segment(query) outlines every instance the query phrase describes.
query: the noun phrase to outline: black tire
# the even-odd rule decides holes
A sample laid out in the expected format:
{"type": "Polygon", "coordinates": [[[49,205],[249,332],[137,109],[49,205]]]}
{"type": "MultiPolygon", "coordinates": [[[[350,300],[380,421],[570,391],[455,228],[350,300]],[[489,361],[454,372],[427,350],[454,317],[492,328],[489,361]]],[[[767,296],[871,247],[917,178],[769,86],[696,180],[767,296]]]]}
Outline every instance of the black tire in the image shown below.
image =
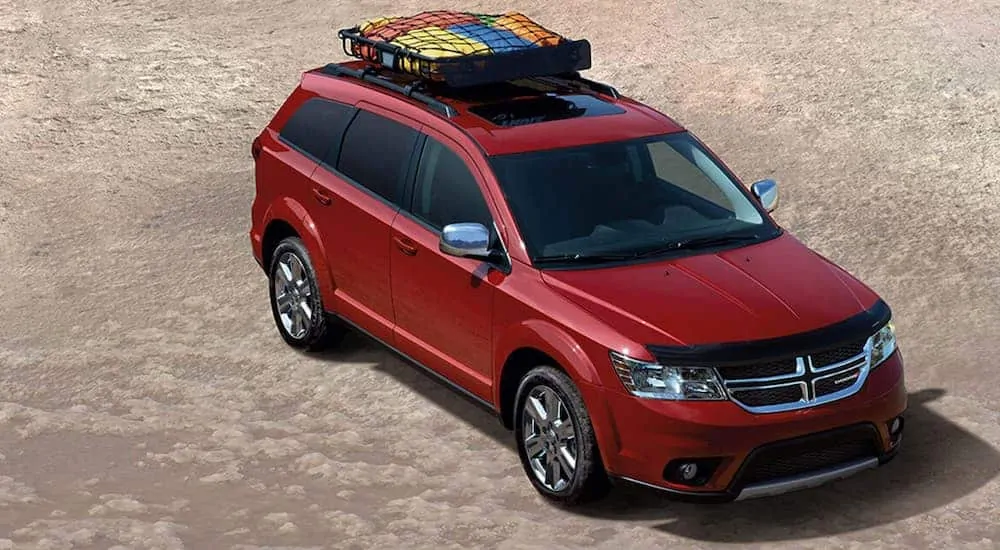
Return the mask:
{"type": "Polygon", "coordinates": [[[316,275],[309,254],[299,237],[288,237],[281,241],[275,248],[271,256],[271,263],[268,270],[270,304],[274,321],[280,335],[289,346],[307,351],[319,351],[330,348],[340,342],[346,331],[346,327],[330,318],[326,313],[317,283],[316,275]],[[309,295],[305,298],[311,311],[308,327],[303,334],[292,334],[285,327],[278,308],[276,289],[276,278],[280,276],[278,272],[281,261],[290,255],[294,256],[303,265],[304,280],[308,285],[309,295]]]}
{"type": "Polygon", "coordinates": [[[548,500],[564,506],[573,506],[599,500],[611,490],[611,484],[602,462],[590,418],[580,394],[572,380],[563,372],[551,366],[540,366],[531,370],[522,378],[515,397],[514,430],[518,453],[525,473],[537,491],[548,500]],[[563,403],[572,422],[575,440],[576,464],[570,480],[559,490],[554,490],[544,485],[538,478],[532,468],[525,444],[525,404],[532,390],[546,388],[554,392],[563,403]]]}

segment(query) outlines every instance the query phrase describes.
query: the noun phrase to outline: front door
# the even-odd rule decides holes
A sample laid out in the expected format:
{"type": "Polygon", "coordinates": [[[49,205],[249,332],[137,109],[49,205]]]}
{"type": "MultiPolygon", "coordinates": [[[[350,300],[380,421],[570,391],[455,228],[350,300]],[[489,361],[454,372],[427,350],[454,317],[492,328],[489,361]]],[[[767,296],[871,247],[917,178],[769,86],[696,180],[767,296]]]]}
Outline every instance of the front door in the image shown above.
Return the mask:
{"type": "Polygon", "coordinates": [[[478,222],[493,229],[493,218],[479,183],[479,173],[466,153],[452,140],[425,128],[426,137],[419,154],[409,211],[401,211],[392,226],[393,247],[390,254],[390,274],[396,322],[396,344],[401,351],[487,401],[491,398],[492,376],[492,308],[495,285],[502,284],[504,275],[480,260],[447,256],[439,250],[440,231],[447,223],[478,222]]]}

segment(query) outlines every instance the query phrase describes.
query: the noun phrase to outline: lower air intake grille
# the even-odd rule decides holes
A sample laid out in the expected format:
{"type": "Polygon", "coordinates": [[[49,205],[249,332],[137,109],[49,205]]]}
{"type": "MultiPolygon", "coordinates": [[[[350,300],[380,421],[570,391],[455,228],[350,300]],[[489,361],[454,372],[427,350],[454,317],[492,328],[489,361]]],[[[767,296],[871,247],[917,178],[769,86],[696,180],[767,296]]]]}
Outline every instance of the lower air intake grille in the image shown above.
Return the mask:
{"type": "Polygon", "coordinates": [[[752,453],[745,463],[737,481],[741,486],[770,481],[828,468],[853,461],[878,456],[877,433],[872,425],[859,425],[837,430],[771,444],[759,448],[752,453]]]}

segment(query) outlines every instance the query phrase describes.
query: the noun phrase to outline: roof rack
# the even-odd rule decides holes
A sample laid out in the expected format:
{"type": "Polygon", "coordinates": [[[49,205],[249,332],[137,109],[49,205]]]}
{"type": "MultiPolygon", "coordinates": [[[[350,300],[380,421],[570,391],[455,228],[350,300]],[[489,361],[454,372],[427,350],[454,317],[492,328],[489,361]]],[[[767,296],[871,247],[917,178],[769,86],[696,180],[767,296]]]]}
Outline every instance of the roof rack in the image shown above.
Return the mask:
{"type": "Polygon", "coordinates": [[[346,54],[386,68],[452,87],[467,87],[526,78],[567,74],[591,68],[591,48],[588,40],[571,40],[546,29],[520,13],[486,14],[438,10],[422,12],[414,16],[382,18],[338,31],[346,54]]]}
{"type": "Polygon", "coordinates": [[[356,78],[404,95],[424,103],[449,118],[457,116],[457,111],[452,107],[440,101],[421,92],[424,88],[423,83],[418,81],[404,86],[398,84],[380,75],[371,66],[358,70],[352,69],[333,63],[329,63],[321,69],[321,73],[334,76],[346,76],[356,78]]]}
{"type": "MultiPolygon", "coordinates": [[[[406,85],[401,85],[378,73],[377,67],[367,66],[362,69],[351,69],[336,63],[328,63],[319,72],[332,76],[343,76],[355,78],[404,95],[427,105],[436,111],[449,118],[457,116],[458,112],[454,107],[427,94],[428,86],[422,81],[416,80],[406,85]]],[[[617,89],[610,85],[585,78],[574,72],[560,75],[530,77],[532,79],[548,85],[590,91],[606,95],[616,99],[622,97],[617,89]]]]}
{"type": "Polygon", "coordinates": [[[543,76],[535,77],[535,80],[554,85],[560,85],[574,88],[580,90],[587,90],[606,95],[616,99],[621,97],[619,91],[614,87],[610,85],[583,77],[577,72],[567,74],[548,76],[543,76]]]}

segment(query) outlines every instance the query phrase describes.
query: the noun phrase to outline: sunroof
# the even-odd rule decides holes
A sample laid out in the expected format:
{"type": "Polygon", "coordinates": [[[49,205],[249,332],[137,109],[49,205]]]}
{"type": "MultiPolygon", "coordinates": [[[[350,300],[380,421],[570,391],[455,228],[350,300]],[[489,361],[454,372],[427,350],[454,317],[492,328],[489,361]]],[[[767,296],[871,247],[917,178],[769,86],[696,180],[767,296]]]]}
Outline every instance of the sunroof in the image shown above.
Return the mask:
{"type": "Polygon", "coordinates": [[[626,110],[591,95],[554,95],[550,94],[479,105],[469,108],[470,112],[498,126],[509,127],[566,119],[621,114],[626,110]]]}

